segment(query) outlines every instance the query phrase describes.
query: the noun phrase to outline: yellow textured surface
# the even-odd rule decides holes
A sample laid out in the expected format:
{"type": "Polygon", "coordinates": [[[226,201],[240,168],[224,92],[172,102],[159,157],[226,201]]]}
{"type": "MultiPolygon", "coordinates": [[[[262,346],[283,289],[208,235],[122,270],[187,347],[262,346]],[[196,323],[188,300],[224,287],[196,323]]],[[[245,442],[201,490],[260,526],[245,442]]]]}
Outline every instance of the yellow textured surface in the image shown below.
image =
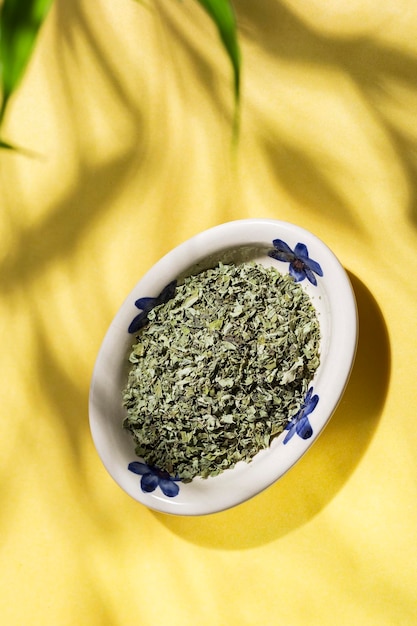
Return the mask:
{"type": "Polygon", "coordinates": [[[287,626],[409,626],[417,623],[417,387],[416,382],[417,232],[417,6],[414,0],[281,0],[235,0],[244,60],[241,141],[234,161],[230,151],[231,88],[229,66],[211,22],[195,1],[57,0],[40,35],[38,48],[6,120],[5,138],[37,153],[34,157],[0,153],[1,476],[0,613],[4,626],[138,626],[247,626],[278,623],[287,626]],[[273,487],[236,509],[207,517],[187,519],[154,514],[125,495],[105,472],[90,439],[87,408],[88,389],[95,358],[106,329],[125,296],[146,270],[168,250],[203,229],[234,218],[273,217],[298,223],[324,239],[349,271],[357,297],[361,329],[357,360],[345,397],[322,436],[300,463],[273,487]]]}

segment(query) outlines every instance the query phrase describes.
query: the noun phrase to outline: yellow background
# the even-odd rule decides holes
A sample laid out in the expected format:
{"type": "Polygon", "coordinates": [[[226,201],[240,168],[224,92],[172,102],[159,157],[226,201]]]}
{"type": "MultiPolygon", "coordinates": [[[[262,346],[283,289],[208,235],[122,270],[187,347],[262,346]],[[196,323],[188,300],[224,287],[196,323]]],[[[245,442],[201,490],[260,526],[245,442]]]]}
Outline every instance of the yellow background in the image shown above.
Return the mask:
{"type": "Polygon", "coordinates": [[[155,626],[249,626],[261,624],[291,626],[406,626],[417,624],[417,396],[416,387],[417,215],[417,5],[414,0],[235,0],[243,55],[243,93],[240,143],[235,157],[230,151],[232,103],[230,66],[211,22],[195,1],[158,0],[55,0],[21,88],[13,99],[4,130],[5,138],[35,153],[29,157],[5,152],[0,155],[1,475],[0,542],[0,617],[4,626],[155,626]],[[311,230],[331,247],[350,274],[358,302],[361,329],[356,363],[345,397],[322,436],[297,466],[269,490],[233,510],[202,518],[169,517],[152,512],[125,495],[105,472],[91,442],[86,405],[92,368],[105,331],[125,296],[153,263],[172,248],[199,231],[227,220],[250,217],[287,219],[311,230]]]}

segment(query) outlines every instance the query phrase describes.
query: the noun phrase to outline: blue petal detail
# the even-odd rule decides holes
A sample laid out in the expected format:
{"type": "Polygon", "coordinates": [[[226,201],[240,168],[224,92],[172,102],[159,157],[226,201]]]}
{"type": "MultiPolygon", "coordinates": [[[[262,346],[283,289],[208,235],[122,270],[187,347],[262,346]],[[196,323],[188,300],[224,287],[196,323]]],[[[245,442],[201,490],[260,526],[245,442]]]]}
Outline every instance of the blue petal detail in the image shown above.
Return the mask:
{"type": "Polygon", "coordinates": [[[317,394],[313,395],[313,387],[310,387],[307,393],[303,403],[300,409],[294,417],[287,424],[286,429],[288,432],[283,442],[285,444],[296,434],[305,440],[310,438],[313,434],[313,430],[308,417],[315,409],[319,400],[319,396],[317,394]]]}
{"type": "Polygon", "coordinates": [[[301,282],[306,277],[306,273],[304,269],[299,269],[291,263],[290,262],[289,270],[289,274],[294,278],[295,282],[301,282]]]}
{"type": "Polygon", "coordinates": [[[135,301],[135,306],[139,309],[143,310],[144,312],[148,312],[153,308],[154,304],[155,298],[151,297],[144,297],[135,301]]]}
{"type": "Polygon", "coordinates": [[[288,432],[285,438],[284,439],[283,444],[285,444],[292,438],[296,431],[296,424],[292,419],[287,425],[286,430],[288,430],[288,432]]]}
{"type": "Polygon", "coordinates": [[[137,332],[147,324],[148,320],[148,313],[155,307],[165,303],[174,297],[177,282],[175,279],[165,287],[157,297],[143,297],[136,300],[134,305],[141,311],[132,321],[129,326],[128,331],[131,335],[137,332]]]}
{"type": "Polygon", "coordinates": [[[143,491],[149,493],[149,492],[153,492],[157,487],[159,483],[159,480],[157,475],[150,472],[148,472],[142,476],[141,483],[142,492],[143,491]]]}
{"type": "Polygon", "coordinates": [[[305,440],[311,437],[313,433],[313,431],[311,425],[307,416],[303,416],[300,420],[296,425],[296,432],[301,438],[305,440]]]}
{"type": "Polygon", "coordinates": [[[268,251],[268,256],[280,261],[289,263],[289,274],[293,277],[296,282],[300,282],[307,278],[308,281],[316,287],[317,281],[315,274],[321,277],[323,276],[323,272],[319,263],[309,257],[308,249],[306,245],[300,242],[296,244],[293,252],[287,243],[279,239],[276,239],[272,241],[274,248],[268,251]]]}
{"type": "Polygon", "coordinates": [[[159,481],[159,485],[163,493],[168,497],[174,497],[178,495],[179,491],[179,487],[174,480],[170,479],[160,478],[159,481]]]}
{"type": "Polygon", "coordinates": [[[304,269],[304,273],[307,278],[312,285],[317,286],[317,280],[315,276],[311,270],[306,266],[304,269]]]}
{"type": "Polygon", "coordinates": [[[275,239],[272,243],[273,243],[274,249],[270,251],[269,255],[278,260],[290,262],[295,258],[294,252],[290,248],[285,242],[279,239],[275,239]]]}
{"type": "Polygon", "coordinates": [[[315,272],[318,276],[322,277],[323,276],[323,272],[319,263],[308,257],[303,259],[305,264],[311,271],[315,272]]]}
{"type": "Polygon", "coordinates": [[[140,462],[130,462],[128,466],[129,471],[130,471],[139,475],[143,475],[149,472],[149,468],[147,464],[140,462]]]}
{"type": "Polygon", "coordinates": [[[306,245],[302,243],[297,243],[294,249],[294,255],[299,258],[302,257],[308,258],[308,249],[306,245]]]}
{"type": "Polygon", "coordinates": [[[134,334],[134,333],[139,331],[142,327],[146,325],[147,321],[147,315],[148,311],[142,311],[142,313],[141,313],[134,318],[129,326],[128,331],[130,334],[134,334]]]}
{"type": "Polygon", "coordinates": [[[156,467],[142,462],[135,462],[137,461],[129,463],[128,470],[134,473],[142,476],[140,483],[142,491],[146,493],[154,492],[158,486],[167,497],[174,497],[178,495],[179,491],[179,487],[176,483],[180,481],[179,478],[170,476],[167,472],[156,467]]]}

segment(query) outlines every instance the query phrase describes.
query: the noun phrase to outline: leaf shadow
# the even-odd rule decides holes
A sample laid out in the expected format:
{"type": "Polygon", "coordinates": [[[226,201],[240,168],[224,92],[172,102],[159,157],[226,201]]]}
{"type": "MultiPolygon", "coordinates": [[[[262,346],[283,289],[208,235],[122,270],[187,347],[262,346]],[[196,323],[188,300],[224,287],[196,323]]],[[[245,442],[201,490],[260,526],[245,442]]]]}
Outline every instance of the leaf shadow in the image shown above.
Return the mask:
{"type": "MultiPolygon", "coordinates": [[[[184,74],[184,67],[177,64],[175,54],[182,50],[185,54],[189,67],[194,73],[195,80],[207,99],[214,103],[219,115],[225,115],[225,105],[219,92],[218,78],[214,68],[209,59],[195,43],[195,41],[188,31],[183,25],[183,15],[178,15],[177,10],[172,10],[169,6],[165,6],[160,13],[163,25],[166,30],[166,38],[165,42],[168,50],[173,55],[174,61],[171,65],[171,69],[175,74],[176,79],[179,86],[184,88],[186,84],[188,89],[190,85],[194,83],[190,80],[188,72],[184,74]],[[173,41],[178,48],[177,52],[171,42],[173,41]]],[[[231,117],[232,107],[228,108],[228,116],[231,117]]],[[[230,105],[234,101],[230,98],[230,105]]],[[[227,61],[225,55],[225,65],[227,61]]]]}
{"type": "Polygon", "coordinates": [[[400,129],[395,127],[395,125],[387,123],[386,127],[392,143],[401,163],[403,172],[405,173],[408,183],[409,195],[408,208],[410,219],[415,228],[417,225],[417,139],[415,142],[400,129]]]}
{"type": "Polygon", "coordinates": [[[119,187],[133,174],[130,168],[130,153],[124,153],[99,166],[80,161],[78,178],[73,187],[69,189],[61,201],[54,205],[44,218],[34,225],[20,225],[16,243],[0,263],[0,290],[4,293],[31,282],[32,278],[37,278],[42,272],[48,269],[49,265],[58,259],[70,257],[95,225],[111,207],[111,202],[117,195],[119,187]]]}
{"type": "MultiPolygon", "coordinates": [[[[117,146],[109,146],[109,152],[92,157],[83,149],[88,138],[81,123],[82,111],[74,112],[71,97],[66,104],[67,109],[59,112],[63,123],[68,122],[71,132],[64,136],[58,157],[64,162],[70,159],[75,160],[74,175],[57,198],[44,197],[44,211],[36,221],[26,220],[19,213],[20,206],[14,199],[3,201],[4,216],[12,233],[10,249],[4,249],[0,264],[0,293],[7,302],[11,312],[20,315],[23,305],[26,317],[25,324],[35,356],[30,380],[16,358],[16,367],[22,370],[23,391],[31,398],[32,391],[40,392],[50,411],[48,415],[55,430],[64,434],[65,452],[73,467],[80,477],[80,494],[84,498],[82,505],[97,525],[105,526],[110,517],[105,514],[83,476],[81,451],[85,440],[90,437],[88,423],[88,382],[85,378],[77,380],[77,372],[72,376],[55,353],[51,338],[53,332],[71,347],[71,353],[76,345],[83,354],[82,333],[76,337],[70,335],[71,320],[81,318],[85,335],[93,336],[99,324],[111,319],[112,312],[108,303],[108,292],[98,262],[95,268],[97,280],[88,283],[72,282],[80,258],[79,251],[97,225],[103,222],[114,207],[114,203],[124,186],[138,176],[138,167],[145,149],[137,144],[144,131],[142,110],[122,87],[111,71],[114,60],[111,51],[102,46],[83,14],[81,3],[75,2],[70,6],[58,1],[55,6],[56,32],[71,40],[72,29],[78,29],[84,34],[92,51],[102,65],[107,80],[117,97],[118,106],[122,107],[129,130],[117,146]],[[74,293],[71,304],[65,312],[60,308],[55,292],[54,271],[58,270],[65,289],[74,293]],[[89,289],[89,301],[84,303],[80,290],[89,289]]],[[[18,188],[21,183],[16,156],[2,153],[0,171],[3,183],[11,189],[18,188]]],[[[64,71],[55,92],[65,91],[71,93],[73,87],[64,71]]],[[[51,54],[60,55],[62,41],[57,34],[51,54]]],[[[42,165],[46,170],[41,176],[47,176],[48,155],[42,165]]],[[[58,110],[61,103],[57,92],[55,105],[58,110]]],[[[138,221],[143,218],[140,209],[137,214],[138,221]]],[[[32,167],[28,161],[24,167],[32,167]]]]}
{"type": "MultiPolygon", "coordinates": [[[[72,160],[74,164],[74,175],[57,201],[44,199],[48,209],[37,223],[26,223],[14,218],[17,207],[11,206],[10,221],[17,232],[13,249],[9,250],[0,263],[0,289],[4,292],[26,285],[58,260],[70,258],[83,240],[112,207],[113,202],[121,191],[132,179],[137,178],[141,163],[145,160],[147,135],[143,112],[134,96],[129,94],[118,77],[115,67],[117,61],[102,41],[104,26],[112,27],[102,22],[102,28],[93,29],[82,3],[77,0],[70,4],[57,0],[52,17],[56,22],[52,53],[59,60],[66,48],[70,50],[71,63],[78,67],[81,52],[74,43],[75,33],[91,51],[91,57],[96,61],[123,116],[126,127],[125,131],[99,155],[91,156],[85,142],[91,142],[94,137],[85,121],[83,107],[74,98],[82,97],[82,89],[89,78],[89,71],[81,66],[78,74],[81,84],[73,84],[65,60],[59,63],[59,84],[53,84],[51,96],[61,125],[68,125],[70,132],[63,140],[58,157],[64,165],[72,160]]],[[[12,165],[0,170],[5,185],[18,187],[19,182],[12,165]]],[[[53,157],[47,154],[42,161],[47,173],[48,162],[53,157]]],[[[54,83],[55,77],[53,69],[47,79],[54,83]]],[[[104,14],[100,14],[100,19],[105,20],[104,14]]]]}
{"type": "MultiPolygon", "coordinates": [[[[112,86],[114,94],[125,108],[130,117],[134,116],[136,109],[131,96],[120,78],[117,69],[117,65],[119,58],[117,54],[109,54],[108,42],[103,41],[103,32],[112,33],[113,26],[103,10],[96,6],[96,17],[102,28],[96,28],[96,22],[92,27],[93,22],[88,16],[84,3],[77,0],[69,3],[64,0],[56,0],[55,7],[56,32],[58,36],[56,41],[57,53],[61,52],[67,48],[80,66],[85,60],[85,52],[78,46],[76,37],[82,36],[84,44],[88,47],[91,57],[100,69],[103,76],[112,86]]],[[[79,85],[81,91],[83,86],[79,85]]],[[[68,81],[70,77],[65,77],[68,81]]]]}
{"type": "Polygon", "coordinates": [[[389,89],[390,83],[409,88],[413,93],[417,93],[417,57],[404,49],[398,49],[395,45],[386,43],[370,35],[336,35],[323,32],[309,24],[287,6],[277,0],[260,0],[255,3],[250,0],[235,0],[242,35],[250,42],[260,47],[273,57],[301,64],[338,70],[350,78],[369,109],[385,131],[398,158],[408,182],[411,196],[408,207],[409,218],[413,224],[417,226],[417,135],[411,133],[407,137],[390,119],[386,109],[386,102],[397,104],[389,89]]]}
{"type": "Polygon", "coordinates": [[[319,212],[333,222],[341,218],[347,226],[354,227],[356,222],[347,203],[334,185],[329,182],[320,162],[280,137],[274,137],[269,134],[263,141],[265,153],[270,159],[272,168],[279,183],[298,203],[306,209],[319,212]]]}
{"type": "Polygon", "coordinates": [[[357,302],[360,331],[356,358],[349,381],[342,399],[332,418],[321,435],[312,447],[296,465],[272,486],[254,498],[232,509],[203,517],[177,517],[154,513],[159,522],[173,533],[192,543],[209,548],[232,550],[251,549],[277,540],[309,522],[332,502],[358,467],[375,433],[384,405],[389,384],[391,361],[389,336],[381,310],[370,291],[357,276],[349,274],[357,302]]]}

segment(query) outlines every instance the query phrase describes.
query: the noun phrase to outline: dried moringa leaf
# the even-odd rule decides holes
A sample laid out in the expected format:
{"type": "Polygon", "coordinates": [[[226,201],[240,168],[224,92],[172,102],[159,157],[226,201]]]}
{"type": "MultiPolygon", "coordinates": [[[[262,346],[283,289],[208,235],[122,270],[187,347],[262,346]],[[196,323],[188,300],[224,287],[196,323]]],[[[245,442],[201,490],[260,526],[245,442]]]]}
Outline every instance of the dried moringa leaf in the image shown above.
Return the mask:
{"type": "Polygon", "coordinates": [[[127,412],[124,425],[131,433],[135,442],[137,455],[150,465],[155,466],[187,482],[198,476],[205,478],[216,475],[240,461],[250,462],[261,449],[266,448],[300,409],[309,385],[319,364],[320,329],[314,308],[309,297],[291,276],[283,276],[274,268],[252,263],[237,265],[220,265],[184,279],[171,300],[152,309],[148,314],[148,324],[139,331],[129,358],[131,365],[127,385],[123,392],[123,403],[127,412]]]}

